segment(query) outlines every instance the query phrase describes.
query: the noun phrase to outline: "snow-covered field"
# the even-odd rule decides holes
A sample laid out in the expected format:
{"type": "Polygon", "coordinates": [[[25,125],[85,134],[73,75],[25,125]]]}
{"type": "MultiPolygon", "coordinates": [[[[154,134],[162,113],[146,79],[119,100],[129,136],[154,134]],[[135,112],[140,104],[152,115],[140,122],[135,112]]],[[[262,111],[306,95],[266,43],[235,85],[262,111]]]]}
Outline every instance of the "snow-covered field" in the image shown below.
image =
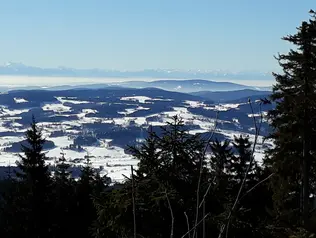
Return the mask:
{"type": "MultiPolygon", "coordinates": [[[[97,146],[83,146],[81,150],[74,150],[69,148],[78,134],[82,134],[87,123],[108,124],[113,124],[120,127],[128,127],[132,123],[138,127],[147,128],[151,125],[154,126],[162,126],[172,121],[172,117],[176,115],[181,117],[186,125],[197,125],[199,129],[193,129],[188,132],[191,134],[209,132],[213,130],[215,125],[215,118],[211,118],[193,113],[188,110],[190,108],[203,108],[207,110],[221,111],[226,112],[232,109],[237,110],[241,104],[231,104],[207,105],[200,101],[186,100],[181,104],[167,109],[161,113],[150,113],[151,109],[149,105],[157,101],[172,102],[173,99],[143,96],[130,96],[122,97],[118,99],[121,103],[126,103],[133,102],[138,104],[133,108],[128,108],[117,113],[125,116],[121,117],[114,117],[106,118],[97,116],[98,110],[89,108],[84,108],[84,105],[92,102],[72,97],[55,97],[59,101],[55,103],[44,103],[41,108],[45,112],[50,112],[57,116],[71,117],[75,115],[76,119],[72,118],[68,120],[52,122],[41,122],[38,124],[43,130],[43,134],[47,140],[54,142],[56,148],[46,151],[47,157],[51,158],[46,162],[54,165],[54,160],[64,154],[67,160],[76,165],[81,165],[86,161],[84,160],[88,155],[94,167],[102,169],[101,173],[106,174],[115,181],[122,181],[125,175],[130,176],[130,165],[137,166],[138,161],[131,156],[125,153],[123,148],[111,145],[112,138],[98,139],[99,143],[97,146]],[[144,111],[149,113],[145,116],[130,116],[133,112],[144,111]],[[83,107],[80,112],[73,114],[73,107],[69,105],[79,106],[83,107]],[[66,135],[58,136],[51,136],[55,131],[63,131],[66,135]],[[156,120],[147,120],[152,117],[156,117],[156,120]]],[[[31,110],[27,108],[19,109],[12,109],[0,104],[0,133],[10,133],[8,132],[23,133],[26,131],[26,127],[15,121],[21,118],[21,114],[31,110]]],[[[7,152],[3,151],[13,143],[22,141],[24,137],[20,135],[12,135],[8,136],[0,136],[0,166],[13,165],[18,158],[17,154],[7,152]]],[[[262,144],[262,137],[259,137],[255,155],[256,159],[260,162],[262,160],[265,147],[262,144]]],[[[217,128],[216,132],[233,139],[234,135],[242,134],[232,130],[226,130],[217,128]]],[[[239,119],[234,117],[232,121],[222,120],[218,119],[217,123],[224,123],[239,124],[239,119]]],[[[23,98],[14,98],[15,104],[23,104],[29,101],[23,98]]],[[[248,133],[241,133],[249,136],[254,141],[254,135],[248,133]]]]}

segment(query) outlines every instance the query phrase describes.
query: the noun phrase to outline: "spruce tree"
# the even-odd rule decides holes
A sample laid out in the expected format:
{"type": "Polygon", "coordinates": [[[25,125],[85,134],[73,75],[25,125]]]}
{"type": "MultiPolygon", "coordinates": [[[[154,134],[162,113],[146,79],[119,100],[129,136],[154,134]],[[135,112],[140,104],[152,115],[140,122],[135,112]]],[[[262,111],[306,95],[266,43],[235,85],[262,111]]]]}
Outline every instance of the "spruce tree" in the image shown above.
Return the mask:
{"type": "Polygon", "coordinates": [[[310,194],[315,194],[315,184],[316,180],[315,171],[315,155],[316,147],[312,143],[316,138],[316,92],[315,88],[316,84],[316,17],[313,12],[311,18],[308,22],[304,21],[294,35],[288,35],[282,39],[295,45],[295,48],[291,50],[286,54],[280,54],[277,58],[283,71],[282,73],[274,73],[276,84],[274,85],[271,100],[276,103],[275,109],[271,110],[268,115],[273,131],[270,137],[274,140],[275,148],[271,149],[265,161],[265,165],[271,169],[271,173],[275,174],[270,182],[274,193],[273,195],[278,226],[284,227],[303,226],[309,230],[310,212],[312,209],[312,202],[310,198],[310,194]]]}
{"type": "MultiPolygon", "coordinates": [[[[190,135],[186,129],[182,120],[178,117],[174,117],[172,122],[161,128],[163,133],[159,134],[149,130],[149,136],[141,146],[135,146],[130,148],[131,152],[139,161],[138,167],[134,176],[134,193],[132,188],[132,182],[130,178],[125,181],[123,187],[118,191],[113,192],[111,196],[105,196],[102,200],[97,201],[96,204],[98,211],[98,224],[105,224],[106,228],[111,230],[116,233],[118,237],[131,237],[133,233],[133,193],[135,202],[137,233],[140,237],[170,237],[172,220],[170,206],[173,210],[174,222],[174,227],[173,237],[180,237],[188,231],[186,216],[190,227],[194,226],[196,210],[196,198],[197,188],[200,172],[200,157],[203,163],[202,170],[200,196],[200,203],[210,182],[210,174],[206,167],[206,158],[203,154],[206,142],[197,135],[190,135]]],[[[213,207],[210,201],[213,195],[206,196],[206,214],[213,207]]],[[[102,231],[102,227],[95,227],[95,233],[102,231]]],[[[200,208],[199,221],[204,214],[200,208]]],[[[201,224],[198,229],[202,228],[201,224]]]]}
{"type": "Polygon", "coordinates": [[[210,146],[212,154],[210,164],[212,172],[214,178],[213,179],[214,183],[212,187],[213,192],[218,204],[216,209],[220,214],[224,209],[223,204],[227,204],[233,199],[231,194],[232,184],[230,181],[230,176],[231,162],[233,155],[232,147],[230,145],[230,141],[228,140],[221,142],[217,139],[211,142],[210,146]]]}
{"type": "Polygon", "coordinates": [[[55,237],[67,237],[72,236],[73,230],[76,226],[72,223],[75,210],[75,195],[74,197],[75,190],[74,181],[69,170],[70,166],[67,162],[65,158],[64,154],[62,154],[61,158],[58,159],[54,173],[53,185],[54,205],[54,222],[53,220],[54,228],[54,233],[55,237]]]}
{"type": "Polygon", "coordinates": [[[19,155],[21,161],[17,161],[17,165],[19,170],[16,174],[19,180],[19,184],[16,192],[16,196],[14,200],[17,212],[16,216],[21,218],[20,222],[12,224],[11,225],[16,226],[16,230],[19,232],[18,236],[39,237],[51,237],[52,235],[51,217],[52,207],[51,184],[52,186],[49,170],[48,172],[48,167],[45,163],[46,156],[43,152],[43,146],[45,142],[45,139],[43,139],[41,131],[37,126],[34,116],[30,128],[26,131],[26,144],[21,144],[21,149],[24,155],[19,155]]]}
{"type": "Polygon", "coordinates": [[[96,173],[88,157],[85,163],[81,170],[81,174],[76,186],[76,210],[75,214],[76,218],[76,223],[77,228],[75,232],[77,236],[87,237],[91,237],[92,233],[90,230],[94,220],[97,218],[95,208],[93,202],[93,198],[95,187],[100,185],[95,180],[96,173]]]}
{"type": "MultiPolygon", "coordinates": [[[[235,151],[234,155],[232,158],[231,162],[230,171],[233,175],[232,176],[237,183],[240,184],[244,177],[248,167],[250,166],[247,176],[247,181],[253,181],[255,178],[256,174],[257,164],[255,160],[253,158],[252,149],[252,145],[250,141],[249,140],[249,136],[245,137],[241,135],[239,137],[235,136],[234,135],[233,147],[235,151]],[[251,164],[249,163],[252,162],[251,164]]],[[[246,190],[249,185],[246,182],[245,187],[246,190]]]]}
{"type": "Polygon", "coordinates": [[[55,181],[66,182],[70,181],[72,177],[71,175],[70,168],[70,164],[68,164],[66,160],[65,155],[66,154],[62,153],[60,158],[58,158],[58,160],[56,164],[56,168],[54,172],[54,175],[55,181]]]}
{"type": "Polygon", "coordinates": [[[26,135],[26,143],[21,145],[21,151],[24,155],[19,154],[20,160],[16,162],[19,170],[21,170],[17,172],[17,176],[30,185],[32,189],[36,189],[40,190],[41,189],[45,190],[50,182],[50,174],[48,170],[48,166],[45,163],[46,156],[43,152],[43,147],[45,143],[45,139],[43,139],[42,132],[38,127],[35,120],[33,115],[31,126],[31,128],[27,130],[26,135]]]}
{"type": "Polygon", "coordinates": [[[217,182],[218,183],[224,178],[231,166],[231,159],[233,155],[233,153],[229,140],[224,140],[226,141],[220,142],[217,138],[214,142],[213,140],[210,145],[212,153],[211,160],[211,165],[212,169],[215,174],[217,182]]]}
{"type": "Polygon", "coordinates": [[[136,172],[137,176],[144,176],[150,174],[155,171],[156,171],[159,165],[159,160],[158,158],[160,154],[157,134],[152,131],[152,127],[148,132],[148,137],[144,140],[146,141],[139,146],[129,146],[129,150],[134,157],[140,161],[139,163],[140,165],[137,171],[136,172]]]}
{"type": "Polygon", "coordinates": [[[246,179],[241,191],[241,195],[232,213],[232,216],[230,222],[229,233],[231,237],[263,237],[262,230],[258,227],[261,221],[258,214],[265,216],[265,207],[261,197],[267,198],[257,193],[263,188],[258,186],[255,191],[249,192],[248,191],[259,182],[260,176],[260,171],[254,158],[252,152],[253,148],[248,136],[239,135],[241,136],[234,136],[234,139],[232,143],[234,154],[231,158],[228,170],[229,178],[229,184],[228,188],[229,194],[228,196],[230,200],[227,207],[232,208],[246,173],[247,173],[246,179]]]}

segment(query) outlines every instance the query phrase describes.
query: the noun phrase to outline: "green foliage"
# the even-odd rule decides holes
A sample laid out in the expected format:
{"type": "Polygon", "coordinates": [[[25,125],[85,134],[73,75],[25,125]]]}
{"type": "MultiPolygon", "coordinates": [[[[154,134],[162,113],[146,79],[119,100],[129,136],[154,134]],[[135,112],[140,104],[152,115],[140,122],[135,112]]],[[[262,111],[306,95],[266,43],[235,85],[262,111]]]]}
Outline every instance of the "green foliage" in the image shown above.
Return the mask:
{"type": "Polygon", "coordinates": [[[20,156],[20,161],[17,162],[18,168],[16,172],[16,176],[11,176],[0,182],[0,231],[3,237],[59,237],[91,237],[92,233],[90,229],[93,222],[97,218],[93,203],[92,196],[97,196],[105,190],[106,177],[101,177],[91,166],[89,160],[82,169],[80,180],[75,181],[72,176],[70,171],[70,167],[63,154],[57,162],[52,176],[45,162],[46,157],[42,150],[45,141],[42,137],[41,130],[37,127],[34,117],[30,129],[26,131],[27,145],[22,145],[21,151],[25,154],[20,156]]]}
{"type": "Polygon", "coordinates": [[[49,177],[48,166],[44,164],[46,158],[44,153],[42,152],[45,141],[42,136],[41,130],[37,127],[36,122],[34,116],[31,124],[31,128],[26,132],[27,145],[21,144],[21,150],[24,154],[24,156],[19,154],[20,160],[21,161],[17,161],[17,165],[21,172],[17,172],[17,176],[27,183],[33,188],[39,190],[45,189],[48,185],[50,181],[49,177]]]}
{"type": "Polygon", "coordinates": [[[316,166],[315,153],[316,149],[312,141],[315,141],[316,137],[315,129],[316,123],[316,95],[315,91],[316,79],[316,70],[315,66],[316,58],[316,22],[315,13],[309,22],[303,22],[294,35],[288,35],[282,39],[295,45],[296,49],[291,51],[287,54],[282,54],[277,57],[279,63],[283,70],[283,74],[274,74],[276,81],[271,98],[276,104],[275,109],[269,112],[269,119],[274,130],[270,137],[274,140],[275,147],[269,151],[265,160],[265,164],[275,175],[271,181],[271,187],[273,191],[274,208],[277,218],[278,226],[284,227],[299,226],[305,218],[302,218],[313,208],[309,197],[310,193],[315,194],[315,185],[316,179],[315,172],[316,166]]]}
{"type": "MultiPolygon", "coordinates": [[[[130,150],[136,158],[140,161],[134,177],[135,190],[136,210],[137,233],[145,237],[166,237],[170,236],[171,226],[171,215],[169,201],[175,216],[174,233],[175,237],[181,237],[188,229],[182,224],[186,224],[185,211],[190,217],[190,225],[192,226],[195,204],[194,193],[195,195],[199,174],[199,162],[201,157],[205,165],[205,159],[203,152],[206,143],[197,136],[193,136],[183,129],[184,128],[183,121],[177,117],[174,117],[174,121],[163,128],[163,132],[160,137],[154,131],[149,131],[149,135],[145,142],[139,147],[130,147],[130,150]]],[[[118,235],[123,235],[130,236],[133,234],[132,205],[132,182],[129,178],[120,190],[115,193],[115,203],[120,204],[118,209],[126,212],[115,215],[117,209],[113,215],[109,214],[109,221],[106,221],[107,217],[99,216],[99,223],[104,224],[110,229],[118,235]]],[[[206,191],[207,181],[207,171],[204,165],[202,168],[202,192],[206,191]]],[[[108,202],[97,202],[99,208],[104,207],[108,202]]],[[[99,214],[105,214],[100,211],[99,214]]]]}
{"type": "Polygon", "coordinates": [[[252,152],[252,145],[249,140],[249,137],[244,137],[241,135],[238,137],[234,136],[233,146],[236,151],[235,155],[232,156],[232,158],[230,168],[230,173],[232,173],[235,180],[240,183],[242,181],[247,170],[248,169],[247,179],[247,183],[245,185],[245,189],[249,189],[250,187],[248,181],[254,182],[258,182],[258,178],[255,177],[258,175],[256,170],[258,169],[257,162],[254,160],[252,152]]]}
{"type": "Polygon", "coordinates": [[[78,181],[75,186],[75,199],[76,203],[75,210],[74,214],[77,227],[74,235],[86,237],[92,237],[92,232],[91,230],[92,224],[97,217],[97,212],[94,207],[93,198],[101,193],[105,190],[106,186],[102,181],[102,179],[93,167],[88,157],[85,164],[81,170],[81,175],[78,181]]]}
{"type": "Polygon", "coordinates": [[[74,203],[75,199],[74,192],[75,194],[74,185],[74,181],[71,176],[71,174],[69,170],[70,166],[66,161],[63,153],[62,157],[58,159],[54,172],[53,183],[53,187],[52,194],[54,198],[54,203],[53,216],[56,220],[52,224],[53,229],[55,237],[68,237],[73,235],[73,230],[75,227],[72,222],[74,218],[73,216],[75,209],[74,203]]]}
{"type": "MultiPolygon", "coordinates": [[[[205,230],[200,222],[196,230],[198,235],[204,232],[207,235],[218,234],[220,227],[231,207],[239,185],[238,178],[242,176],[250,159],[249,150],[250,144],[247,138],[237,137],[232,147],[228,141],[222,142],[217,141],[211,142],[210,147],[213,152],[211,159],[207,159],[206,152],[207,142],[197,135],[190,135],[184,128],[183,121],[175,116],[174,121],[163,128],[162,136],[149,130],[149,136],[141,146],[130,147],[130,150],[139,161],[138,167],[134,172],[134,177],[126,179],[125,183],[108,186],[108,181],[106,177],[102,177],[92,166],[88,158],[82,169],[80,177],[77,181],[72,176],[64,154],[58,160],[51,175],[44,161],[45,157],[42,151],[42,146],[45,141],[41,139],[41,134],[34,122],[27,136],[31,146],[21,148],[26,152],[19,163],[22,172],[18,174],[18,181],[12,178],[3,183],[3,200],[1,204],[0,222],[7,237],[18,237],[22,234],[39,237],[129,237],[134,233],[133,203],[135,199],[135,209],[137,233],[139,237],[169,237],[172,229],[174,237],[182,237],[195,223],[197,204],[196,197],[199,178],[200,182],[198,214],[198,220],[209,214],[205,220],[205,230]],[[43,210],[47,216],[43,222],[43,210]],[[41,170],[32,169],[43,166],[41,170]],[[39,228],[39,223],[45,225],[39,228]]],[[[244,198],[233,217],[233,224],[231,228],[236,237],[246,236],[254,237],[260,233],[250,229],[251,221],[258,225],[261,221],[252,209],[257,212],[263,210],[256,206],[255,201],[259,198],[252,193],[244,198]]],[[[248,183],[255,183],[254,177],[249,176],[248,183]]],[[[263,187],[257,187],[263,191],[263,187]]]]}
{"type": "Polygon", "coordinates": [[[42,137],[41,132],[37,126],[34,117],[31,126],[31,127],[26,133],[28,145],[22,145],[21,149],[25,156],[20,155],[20,161],[16,162],[20,171],[16,173],[19,179],[18,181],[12,181],[13,186],[11,188],[4,197],[3,205],[3,223],[7,225],[4,229],[5,237],[20,237],[24,236],[33,237],[49,237],[53,234],[50,226],[51,218],[50,214],[52,206],[50,199],[51,184],[52,185],[47,165],[45,165],[45,156],[42,150],[45,141],[42,137]]]}

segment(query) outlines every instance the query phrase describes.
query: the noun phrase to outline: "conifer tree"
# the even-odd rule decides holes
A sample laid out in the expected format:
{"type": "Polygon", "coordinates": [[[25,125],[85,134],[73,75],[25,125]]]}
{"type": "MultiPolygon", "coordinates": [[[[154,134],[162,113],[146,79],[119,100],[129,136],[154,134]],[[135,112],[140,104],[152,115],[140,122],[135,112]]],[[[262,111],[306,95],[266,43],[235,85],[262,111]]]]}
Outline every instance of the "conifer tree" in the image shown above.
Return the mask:
{"type": "Polygon", "coordinates": [[[231,209],[236,200],[237,194],[239,193],[240,187],[247,173],[246,179],[242,188],[241,194],[235,208],[232,212],[232,216],[230,221],[229,234],[233,237],[255,237],[262,236],[261,232],[258,228],[258,224],[260,223],[260,219],[256,213],[259,213],[265,217],[265,207],[262,205],[261,196],[256,192],[263,188],[259,186],[256,191],[250,192],[247,191],[260,181],[260,171],[255,160],[254,160],[252,152],[252,145],[248,136],[239,135],[241,136],[234,136],[234,140],[232,142],[234,154],[231,156],[230,165],[228,169],[229,177],[229,185],[227,186],[228,192],[228,207],[231,209]],[[256,226],[255,230],[252,225],[256,226]]]}
{"type": "Polygon", "coordinates": [[[14,199],[12,202],[14,204],[16,213],[11,215],[21,218],[19,222],[13,220],[9,221],[11,226],[15,227],[15,235],[33,237],[52,237],[52,228],[51,213],[52,209],[51,184],[52,186],[49,170],[48,172],[48,167],[45,163],[46,155],[42,152],[45,141],[42,137],[42,134],[36,123],[34,116],[30,128],[26,131],[26,144],[21,144],[21,149],[24,155],[19,155],[21,160],[16,162],[19,170],[16,174],[19,180],[14,199]]]}
{"type": "Polygon", "coordinates": [[[231,192],[233,185],[230,181],[230,176],[231,162],[233,155],[232,147],[230,145],[230,141],[228,140],[221,142],[217,139],[214,141],[212,141],[210,146],[212,154],[210,163],[211,167],[212,173],[214,177],[213,179],[214,183],[212,187],[212,190],[216,198],[217,204],[216,209],[218,213],[224,212],[224,208],[223,204],[227,204],[233,199],[231,192]]]}
{"type": "Polygon", "coordinates": [[[212,141],[210,146],[212,151],[211,164],[211,166],[213,170],[218,181],[219,181],[226,176],[229,169],[230,169],[231,163],[231,159],[233,155],[233,153],[232,149],[229,144],[231,143],[227,140],[221,142],[217,139],[214,141],[212,141]]]}
{"type": "Polygon", "coordinates": [[[274,73],[276,83],[273,88],[273,93],[270,99],[277,104],[275,109],[271,110],[268,115],[274,130],[270,137],[274,139],[275,147],[269,151],[269,154],[265,160],[265,165],[268,166],[275,175],[271,181],[271,185],[274,192],[274,201],[276,214],[279,226],[285,227],[301,225],[309,230],[310,213],[312,207],[310,195],[315,193],[315,184],[316,180],[315,169],[315,155],[316,147],[312,143],[316,138],[316,89],[316,15],[312,13],[311,19],[302,23],[295,34],[284,37],[282,39],[293,44],[296,47],[286,54],[280,54],[277,58],[283,71],[282,73],[274,73]]]}
{"type": "Polygon", "coordinates": [[[21,207],[19,206],[19,202],[21,199],[21,195],[19,192],[19,186],[20,184],[11,177],[7,179],[1,180],[0,187],[0,234],[4,237],[17,237],[24,232],[27,228],[20,223],[23,222],[23,216],[21,216],[22,212],[21,211],[21,207]]]}
{"type": "Polygon", "coordinates": [[[54,202],[54,235],[57,237],[68,237],[73,235],[73,230],[76,226],[72,223],[75,210],[75,203],[76,203],[74,194],[75,192],[73,179],[69,170],[70,166],[67,162],[63,153],[62,154],[61,158],[58,159],[55,171],[54,172],[53,188],[54,202]]]}
{"type": "MultiPolygon", "coordinates": [[[[241,135],[238,137],[234,136],[233,146],[235,151],[235,155],[232,158],[231,164],[230,171],[233,175],[232,176],[237,183],[240,184],[244,177],[248,167],[251,161],[253,161],[252,162],[248,171],[247,177],[247,181],[251,181],[253,182],[255,180],[257,164],[255,160],[253,160],[252,149],[251,144],[249,140],[249,137],[244,137],[241,135]]],[[[245,186],[246,190],[247,188],[247,182],[245,186]]]]}
{"type": "MultiPolygon", "coordinates": [[[[171,229],[173,227],[173,237],[182,237],[188,230],[186,225],[188,221],[190,227],[194,227],[194,221],[196,209],[196,192],[200,171],[200,166],[199,162],[200,158],[203,154],[206,142],[197,135],[190,135],[185,128],[182,120],[178,117],[174,117],[172,122],[162,128],[162,134],[158,134],[150,130],[149,136],[143,144],[139,147],[131,147],[130,149],[133,155],[140,161],[134,177],[134,198],[136,202],[136,215],[137,235],[145,237],[170,237],[171,229]],[[171,214],[171,209],[173,212],[173,220],[171,214]],[[188,218],[186,221],[186,214],[188,218]]],[[[104,224],[120,237],[126,236],[129,237],[133,235],[133,203],[132,182],[128,178],[120,190],[113,193],[113,196],[105,196],[104,200],[95,202],[98,209],[98,224],[104,224]],[[110,200],[114,200],[113,208],[109,203],[110,200]]],[[[209,184],[209,179],[210,175],[206,168],[206,158],[202,158],[203,165],[202,169],[201,190],[200,198],[202,199],[209,184]]],[[[102,228],[95,228],[95,233],[102,231],[102,228]]],[[[211,206],[206,205],[206,212],[208,212],[211,206]]],[[[202,210],[198,219],[201,219],[203,214],[202,210]]]]}
{"type": "Polygon", "coordinates": [[[72,178],[71,173],[69,170],[70,166],[67,162],[64,153],[62,153],[60,158],[58,158],[58,160],[56,164],[56,168],[54,172],[54,177],[56,181],[67,182],[72,178]]]}
{"type": "Polygon", "coordinates": [[[17,172],[17,176],[30,185],[32,189],[38,189],[38,191],[42,190],[42,191],[46,190],[49,184],[50,180],[50,174],[48,170],[48,166],[45,163],[46,156],[43,152],[43,147],[45,143],[45,140],[42,135],[41,131],[38,127],[35,120],[34,115],[32,119],[31,127],[26,133],[26,144],[21,143],[21,150],[24,155],[19,154],[20,160],[16,162],[19,170],[21,170],[17,172]]]}
{"type": "Polygon", "coordinates": [[[158,158],[160,154],[157,135],[153,132],[151,128],[148,132],[148,137],[146,138],[144,143],[142,143],[140,147],[133,146],[129,146],[129,150],[133,155],[135,158],[139,160],[141,165],[136,172],[137,176],[143,176],[151,173],[157,170],[158,166],[159,166],[159,162],[158,158]]]}
{"type": "Polygon", "coordinates": [[[94,207],[93,200],[94,190],[97,183],[95,179],[96,173],[89,158],[88,157],[85,163],[81,170],[81,174],[76,186],[76,213],[75,211],[76,216],[76,220],[78,229],[75,231],[78,236],[87,237],[91,237],[92,233],[90,230],[93,222],[96,218],[96,211],[94,207]]]}

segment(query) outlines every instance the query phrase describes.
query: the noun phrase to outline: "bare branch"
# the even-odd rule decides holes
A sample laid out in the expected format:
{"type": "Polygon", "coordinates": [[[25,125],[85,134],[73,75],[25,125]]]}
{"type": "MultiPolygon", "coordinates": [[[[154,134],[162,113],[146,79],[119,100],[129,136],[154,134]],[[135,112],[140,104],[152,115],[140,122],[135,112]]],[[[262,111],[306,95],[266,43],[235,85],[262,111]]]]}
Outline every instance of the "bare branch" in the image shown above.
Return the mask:
{"type": "Polygon", "coordinates": [[[222,226],[219,234],[218,238],[221,238],[226,227],[226,238],[228,237],[228,233],[230,222],[232,215],[236,208],[237,204],[238,204],[240,199],[241,193],[245,184],[249,171],[254,160],[254,156],[255,150],[261,127],[261,126],[263,119],[261,108],[261,103],[260,106],[260,111],[261,117],[260,126],[258,127],[256,119],[254,113],[253,107],[250,99],[248,99],[248,102],[250,106],[254,123],[255,129],[255,137],[253,146],[252,151],[252,156],[247,168],[243,179],[238,192],[236,198],[227,218],[227,224],[222,226]]]}
{"type": "Polygon", "coordinates": [[[165,190],[165,195],[168,203],[169,211],[170,209],[171,219],[171,229],[170,238],[173,238],[174,230],[174,216],[170,201],[167,193],[167,190],[165,190]]]}
{"type": "MultiPolygon", "coordinates": [[[[203,158],[204,158],[208,148],[208,146],[212,139],[216,130],[219,113],[219,111],[217,111],[215,120],[214,127],[210,136],[206,143],[204,150],[201,156],[200,157],[199,164],[200,162],[199,177],[197,186],[196,199],[196,210],[195,219],[195,223],[194,227],[196,227],[198,222],[199,213],[200,203],[200,192],[201,182],[203,170],[203,158]]],[[[196,232],[196,228],[194,228],[193,233],[193,238],[195,238],[196,232]]]]}
{"type": "MultiPolygon", "coordinates": [[[[206,226],[205,221],[205,219],[203,219],[203,230],[202,237],[205,238],[205,233],[206,229],[205,224],[206,226]]],[[[203,218],[205,215],[205,202],[203,202],[203,218]]]]}
{"type": "Polygon", "coordinates": [[[199,206],[200,209],[201,207],[205,201],[207,195],[211,187],[211,186],[215,180],[217,178],[214,177],[212,181],[213,182],[210,182],[208,187],[205,193],[201,202],[199,206]]]}
{"type": "Polygon", "coordinates": [[[211,213],[207,213],[197,224],[197,225],[192,228],[186,233],[182,236],[180,237],[183,238],[190,234],[192,230],[196,229],[196,227],[200,225],[210,214],[211,213]]]}
{"type": "Polygon", "coordinates": [[[136,215],[135,200],[134,182],[133,167],[132,165],[131,168],[131,172],[132,188],[132,194],[133,210],[133,218],[134,234],[134,238],[137,238],[136,223],[136,215]]]}
{"type": "Polygon", "coordinates": [[[184,214],[186,218],[187,225],[188,229],[188,237],[191,238],[190,232],[190,228],[188,216],[187,215],[185,211],[184,214]]]}
{"type": "Polygon", "coordinates": [[[274,173],[271,174],[264,179],[260,181],[247,191],[245,193],[239,200],[241,200],[248,194],[261,184],[268,180],[273,176],[276,174],[274,173]]]}
{"type": "Polygon", "coordinates": [[[218,121],[219,115],[219,111],[216,111],[216,115],[214,123],[214,126],[212,130],[211,131],[212,133],[206,143],[206,145],[204,149],[203,153],[204,157],[206,153],[209,145],[213,138],[215,132],[217,128],[218,121]]]}

